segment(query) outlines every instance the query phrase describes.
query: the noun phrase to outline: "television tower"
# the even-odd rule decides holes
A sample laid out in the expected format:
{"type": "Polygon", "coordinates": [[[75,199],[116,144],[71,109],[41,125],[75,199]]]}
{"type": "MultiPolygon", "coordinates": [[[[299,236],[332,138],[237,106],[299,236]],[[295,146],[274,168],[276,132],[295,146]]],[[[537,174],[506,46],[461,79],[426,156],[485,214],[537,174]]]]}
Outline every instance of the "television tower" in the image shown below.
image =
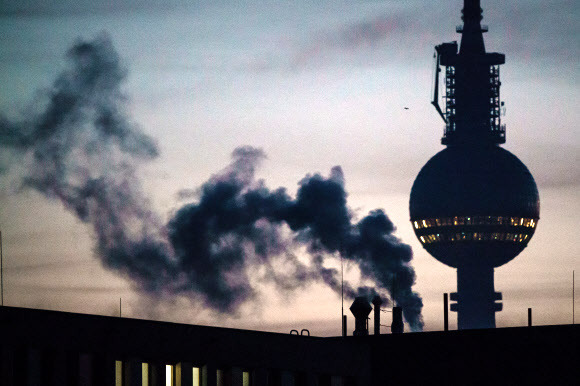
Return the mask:
{"type": "Polygon", "coordinates": [[[527,245],[534,233],[539,219],[540,204],[536,183],[525,165],[514,155],[499,146],[506,141],[505,125],[501,125],[500,77],[499,66],[505,63],[505,54],[485,52],[483,33],[489,29],[481,25],[482,13],[479,0],[464,0],[462,15],[463,25],[456,28],[461,35],[461,42],[444,43],[435,47],[435,85],[432,103],[446,123],[441,143],[447,147],[431,158],[420,171],[412,187],[410,199],[410,217],[414,231],[425,249],[439,261],[457,269],[457,292],[451,294],[451,310],[458,312],[458,329],[495,328],[495,313],[502,310],[501,293],[494,290],[494,269],[515,258],[527,245]],[[438,92],[441,67],[445,67],[445,110],[440,109],[438,92]]]}

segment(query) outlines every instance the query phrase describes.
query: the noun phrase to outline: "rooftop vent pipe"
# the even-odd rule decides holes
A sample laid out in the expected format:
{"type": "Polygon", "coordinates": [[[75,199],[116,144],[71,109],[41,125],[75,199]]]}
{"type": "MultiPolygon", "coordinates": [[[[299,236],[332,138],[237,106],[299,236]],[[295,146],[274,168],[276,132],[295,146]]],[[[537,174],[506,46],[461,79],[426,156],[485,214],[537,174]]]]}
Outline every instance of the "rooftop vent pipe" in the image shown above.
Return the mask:
{"type": "Polygon", "coordinates": [[[392,312],[393,310],[393,321],[391,327],[391,329],[393,334],[402,333],[404,332],[404,327],[402,315],[402,308],[399,306],[394,306],[392,312]]]}
{"type": "Polygon", "coordinates": [[[367,320],[368,316],[371,312],[372,308],[368,301],[366,297],[362,296],[363,297],[356,297],[355,300],[351,306],[350,309],[355,318],[355,329],[353,332],[354,336],[368,336],[367,320]]]}
{"type": "Polygon", "coordinates": [[[372,301],[372,302],[374,306],[374,335],[379,335],[380,333],[380,307],[382,304],[382,300],[380,296],[376,295],[375,295],[372,301]]]}

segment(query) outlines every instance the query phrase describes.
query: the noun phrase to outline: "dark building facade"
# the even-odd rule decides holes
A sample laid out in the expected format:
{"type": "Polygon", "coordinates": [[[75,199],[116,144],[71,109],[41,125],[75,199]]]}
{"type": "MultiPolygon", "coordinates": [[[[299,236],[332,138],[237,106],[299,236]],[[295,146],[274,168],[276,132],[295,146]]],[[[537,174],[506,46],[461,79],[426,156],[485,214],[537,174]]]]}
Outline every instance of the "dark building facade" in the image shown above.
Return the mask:
{"type": "Polygon", "coordinates": [[[277,386],[351,386],[444,384],[449,385],[505,384],[516,385],[575,385],[578,380],[580,329],[575,325],[533,327],[338,337],[318,337],[232,329],[9,307],[0,307],[1,385],[118,386],[130,385],[277,386]]]}

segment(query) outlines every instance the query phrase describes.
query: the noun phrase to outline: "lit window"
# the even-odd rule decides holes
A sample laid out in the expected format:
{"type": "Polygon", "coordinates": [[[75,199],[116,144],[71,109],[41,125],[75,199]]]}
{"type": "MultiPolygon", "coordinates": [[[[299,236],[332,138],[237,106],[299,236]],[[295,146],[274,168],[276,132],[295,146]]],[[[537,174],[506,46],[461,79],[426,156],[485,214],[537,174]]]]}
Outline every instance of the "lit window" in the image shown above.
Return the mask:
{"type": "Polygon", "coordinates": [[[424,236],[420,236],[420,239],[422,243],[425,243],[425,239],[424,236]]]}
{"type": "Polygon", "coordinates": [[[520,226],[523,225],[524,221],[524,220],[522,217],[520,220],[520,226]]]}
{"type": "Polygon", "coordinates": [[[436,224],[437,226],[441,226],[441,222],[440,219],[436,218],[438,219],[435,219],[436,224]]]}
{"type": "Polygon", "coordinates": [[[456,217],[454,217],[453,224],[457,226],[458,224],[458,218],[456,217]]]}
{"type": "Polygon", "coordinates": [[[200,369],[196,367],[192,367],[192,372],[193,386],[200,386],[200,369]]]}
{"type": "Polygon", "coordinates": [[[427,227],[427,225],[426,220],[422,220],[423,227],[427,227]]]}
{"type": "Polygon", "coordinates": [[[173,366],[171,365],[166,365],[166,386],[173,386],[173,366]]]}
{"type": "Polygon", "coordinates": [[[244,371],[242,375],[242,385],[245,386],[250,386],[250,373],[244,371]]]}
{"type": "Polygon", "coordinates": [[[148,363],[142,363],[142,386],[149,386],[149,367],[148,363]]]}
{"type": "Polygon", "coordinates": [[[414,221],[414,225],[415,229],[419,229],[419,225],[417,221],[414,221]]]}
{"type": "Polygon", "coordinates": [[[115,361],[115,385],[118,386],[122,386],[123,384],[123,362],[121,361],[115,361]]]}

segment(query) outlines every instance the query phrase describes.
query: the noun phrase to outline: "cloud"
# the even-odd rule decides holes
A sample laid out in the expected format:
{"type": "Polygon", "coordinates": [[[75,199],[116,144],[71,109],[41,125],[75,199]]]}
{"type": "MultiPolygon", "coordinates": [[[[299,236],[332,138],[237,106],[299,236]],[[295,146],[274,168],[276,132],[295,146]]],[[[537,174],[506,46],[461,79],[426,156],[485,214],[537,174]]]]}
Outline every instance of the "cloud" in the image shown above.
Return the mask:
{"type": "MultiPolygon", "coordinates": [[[[454,34],[455,25],[461,25],[460,12],[462,5],[458,1],[411,3],[404,7],[394,7],[378,16],[365,18],[333,28],[324,28],[299,44],[297,50],[291,54],[290,68],[295,69],[311,65],[330,62],[334,63],[348,61],[350,56],[354,56],[357,63],[387,63],[395,58],[413,59],[418,55],[428,55],[427,49],[447,40],[460,40],[462,36],[454,34]],[[446,29],[442,27],[442,23],[448,23],[446,29]],[[441,34],[446,30],[450,32],[441,34]]],[[[562,0],[550,3],[535,1],[509,3],[493,1],[483,5],[484,24],[490,24],[490,33],[484,37],[487,42],[492,41],[502,43],[498,46],[488,46],[488,51],[499,51],[507,53],[509,60],[554,61],[576,63],[580,60],[580,46],[576,43],[580,25],[577,18],[578,6],[574,1],[562,0]]]]}
{"type": "Polygon", "coordinates": [[[335,60],[346,55],[366,55],[373,57],[385,58],[385,52],[399,42],[409,26],[411,20],[404,14],[397,14],[390,12],[375,17],[359,20],[353,23],[342,25],[336,28],[324,30],[315,34],[300,45],[290,60],[290,68],[298,68],[329,60],[335,60]]]}
{"type": "Polygon", "coordinates": [[[145,10],[155,10],[159,11],[171,9],[188,7],[196,4],[196,1],[178,0],[168,0],[164,1],[148,0],[118,0],[114,1],[104,0],[3,0],[0,4],[0,16],[53,16],[76,15],[112,14],[120,12],[135,12],[145,10]]]}

